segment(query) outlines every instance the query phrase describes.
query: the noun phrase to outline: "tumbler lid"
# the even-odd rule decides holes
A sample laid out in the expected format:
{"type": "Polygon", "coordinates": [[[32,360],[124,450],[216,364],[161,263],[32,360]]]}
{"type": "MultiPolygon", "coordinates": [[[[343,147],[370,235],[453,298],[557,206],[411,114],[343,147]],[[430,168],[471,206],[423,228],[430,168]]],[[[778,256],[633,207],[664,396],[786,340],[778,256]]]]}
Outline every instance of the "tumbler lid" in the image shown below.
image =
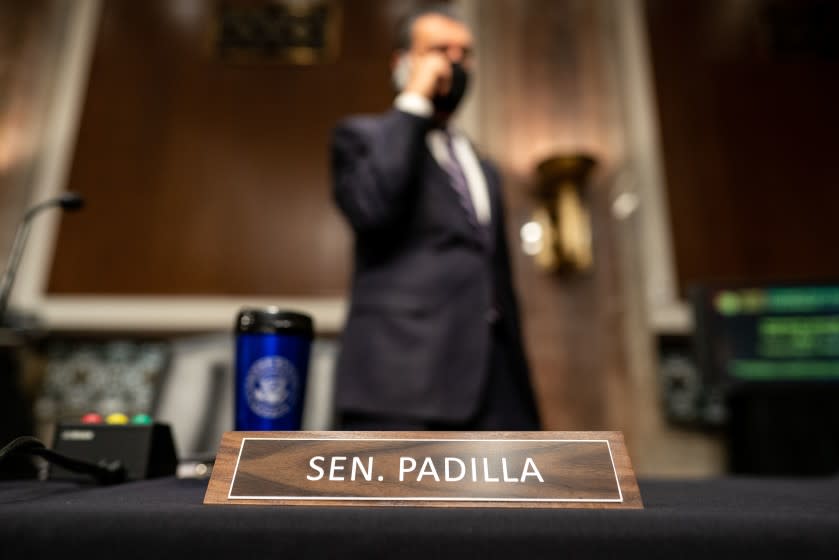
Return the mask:
{"type": "Polygon", "coordinates": [[[303,335],[313,337],[313,319],[308,315],[303,313],[280,309],[275,307],[267,307],[265,308],[243,308],[238,314],[236,322],[236,331],[240,333],[256,333],[273,334],[278,333],[303,335]]]}

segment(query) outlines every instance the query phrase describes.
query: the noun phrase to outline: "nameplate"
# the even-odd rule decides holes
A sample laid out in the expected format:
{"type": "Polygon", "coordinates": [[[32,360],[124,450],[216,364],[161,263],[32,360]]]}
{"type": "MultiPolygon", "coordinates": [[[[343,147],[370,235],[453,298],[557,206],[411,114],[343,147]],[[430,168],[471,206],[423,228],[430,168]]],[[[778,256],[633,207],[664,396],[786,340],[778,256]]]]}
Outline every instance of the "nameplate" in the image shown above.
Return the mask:
{"type": "Polygon", "coordinates": [[[203,503],[218,504],[377,506],[593,508],[643,508],[637,482],[620,432],[229,432],[224,434],[203,503]]]}

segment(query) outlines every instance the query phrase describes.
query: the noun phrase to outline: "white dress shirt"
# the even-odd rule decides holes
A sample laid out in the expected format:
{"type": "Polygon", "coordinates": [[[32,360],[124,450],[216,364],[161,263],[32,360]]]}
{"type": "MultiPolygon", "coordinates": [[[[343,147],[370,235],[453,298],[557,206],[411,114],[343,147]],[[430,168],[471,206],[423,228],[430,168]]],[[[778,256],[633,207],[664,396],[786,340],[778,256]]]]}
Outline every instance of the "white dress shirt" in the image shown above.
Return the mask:
{"type": "MultiPolygon", "coordinates": [[[[489,196],[485,177],[477,157],[470,143],[462,133],[452,126],[448,126],[446,132],[436,129],[430,130],[426,136],[426,141],[431,154],[444,170],[451,165],[449,152],[446,146],[446,133],[452,137],[453,150],[467,182],[472,203],[478,222],[485,225],[490,223],[491,215],[489,196]]],[[[398,110],[426,118],[430,118],[433,114],[433,106],[430,100],[417,93],[407,92],[398,95],[395,100],[394,105],[398,110]]]]}

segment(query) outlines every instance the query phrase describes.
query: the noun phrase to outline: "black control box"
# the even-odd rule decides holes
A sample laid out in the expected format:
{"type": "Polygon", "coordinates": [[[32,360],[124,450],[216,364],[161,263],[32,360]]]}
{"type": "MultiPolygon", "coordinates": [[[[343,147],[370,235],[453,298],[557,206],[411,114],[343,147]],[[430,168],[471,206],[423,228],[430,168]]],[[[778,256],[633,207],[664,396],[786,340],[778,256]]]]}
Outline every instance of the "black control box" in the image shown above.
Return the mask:
{"type": "MultiPolygon", "coordinates": [[[[138,480],[175,475],[177,467],[177,459],[170,428],[165,424],[154,423],[146,425],[78,424],[58,424],[52,447],[55,452],[83,461],[95,464],[119,460],[125,467],[128,480],[138,480]]],[[[71,472],[58,466],[52,465],[49,474],[50,479],[76,480],[87,479],[84,475],[71,472]]]]}

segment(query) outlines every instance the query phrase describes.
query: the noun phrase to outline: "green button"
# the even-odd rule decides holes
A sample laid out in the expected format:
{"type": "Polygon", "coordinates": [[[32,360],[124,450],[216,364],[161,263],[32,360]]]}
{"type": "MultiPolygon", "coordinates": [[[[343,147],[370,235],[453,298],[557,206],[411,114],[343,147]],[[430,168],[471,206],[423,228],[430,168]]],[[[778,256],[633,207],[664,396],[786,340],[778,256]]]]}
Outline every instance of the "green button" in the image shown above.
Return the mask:
{"type": "Polygon", "coordinates": [[[131,424],[149,425],[153,423],[152,419],[149,415],[140,413],[142,414],[136,414],[131,420],[131,424]]]}

